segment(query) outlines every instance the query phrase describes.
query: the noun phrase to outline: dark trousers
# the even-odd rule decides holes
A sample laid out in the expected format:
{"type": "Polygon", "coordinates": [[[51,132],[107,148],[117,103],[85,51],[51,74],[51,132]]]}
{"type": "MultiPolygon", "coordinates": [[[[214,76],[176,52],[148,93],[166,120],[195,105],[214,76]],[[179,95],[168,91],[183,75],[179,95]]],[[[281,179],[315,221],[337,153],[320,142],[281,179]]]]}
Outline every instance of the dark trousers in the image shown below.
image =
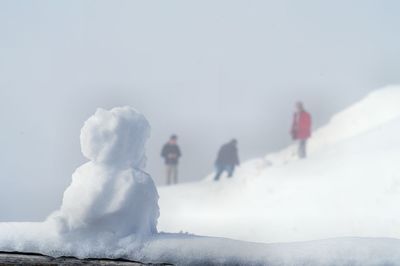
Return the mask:
{"type": "Polygon", "coordinates": [[[219,180],[220,177],[224,171],[227,171],[228,175],[228,177],[232,177],[234,172],[235,166],[233,165],[218,165],[217,163],[216,168],[216,175],[214,179],[215,181],[219,180]]]}
{"type": "Polygon", "coordinates": [[[307,157],[307,141],[306,139],[304,140],[299,140],[298,153],[298,157],[301,159],[303,159],[307,157]]]}

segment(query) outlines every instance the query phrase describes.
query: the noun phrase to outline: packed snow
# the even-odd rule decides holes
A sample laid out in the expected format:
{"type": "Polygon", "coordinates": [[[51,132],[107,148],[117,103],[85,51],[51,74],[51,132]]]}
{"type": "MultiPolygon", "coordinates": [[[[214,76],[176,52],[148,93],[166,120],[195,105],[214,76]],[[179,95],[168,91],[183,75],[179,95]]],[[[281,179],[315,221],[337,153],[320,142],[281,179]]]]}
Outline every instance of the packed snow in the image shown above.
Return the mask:
{"type": "Polygon", "coordinates": [[[61,207],[42,223],[0,223],[0,250],[38,252],[49,255],[61,256],[125,258],[147,262],[167,262],[182,265],[203,265],[207,264],[246,265],[400,265],[400,220],[397,204],[400,199],[400,137],[400,87],[390,87],[374,92],[358,103],[335,116],[328,125],[316,131],[309,144],[309,159],[298,161],[294,155],[294,146],[264,157],[243,163],[231,180],[224,177],[218,182],[212,181],[212,174],[203,181],[156,189],[151,177],[145,171],[145,143],[150,134],[150,125],[144,116],[131,107],[120,107],[109,110],[100,109],[85,122],[80,135],[82,152],[89,161],[74,172],[70,186],[65,191],[61,207]],[[203,237],[195,235],[205,235],[214,237],[203,237]]]}

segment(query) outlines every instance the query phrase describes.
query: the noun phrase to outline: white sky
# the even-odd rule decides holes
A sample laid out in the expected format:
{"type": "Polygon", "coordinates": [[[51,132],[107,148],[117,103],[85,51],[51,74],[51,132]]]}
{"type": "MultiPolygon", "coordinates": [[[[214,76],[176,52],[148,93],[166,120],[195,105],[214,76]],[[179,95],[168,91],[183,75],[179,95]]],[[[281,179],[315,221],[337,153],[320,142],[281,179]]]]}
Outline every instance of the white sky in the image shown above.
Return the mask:
{"type": "Polygon", "coordinates": [[[181,180],[186,181],[197,180],[212,171],[216,153],[220,145],[234,137],[238,138],[241,160],[263,155],[291,143],[288,134],[294,100],[302,99],[312,113],[317,126],[326,122],[332,114],[359,99],[369,91],[388,84],[399,83],[400,1],[341,0],[337,1],[204,1],[100,1],[80,1],[76,0],[44,1],[0,0],[0,122],[2,129],[0,136],[0,196],[0,220],[39,220],[57,208],[74,169],[85,161],[79,148],[79,130],[85,120],[98,107],[110,108],[121,105],[131,105],[143,112],[151,122],[153,129],[148,148],[148,170],[159,185],[163,183],[163,163],[159,156],[160,149],[171,133],[179,134],[184,157],[181,162],[181,180]]]}

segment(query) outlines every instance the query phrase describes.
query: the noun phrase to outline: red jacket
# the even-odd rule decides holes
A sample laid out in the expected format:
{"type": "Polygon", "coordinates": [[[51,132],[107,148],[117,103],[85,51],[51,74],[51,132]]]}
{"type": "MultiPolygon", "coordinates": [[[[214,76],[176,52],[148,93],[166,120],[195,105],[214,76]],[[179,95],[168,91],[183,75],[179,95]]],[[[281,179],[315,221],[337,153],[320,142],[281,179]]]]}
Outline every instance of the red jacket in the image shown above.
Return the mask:
{"type": "Polygon", "coordinates": [[[311,135],[311,126],[312,122],[311,119],[311,115],[307,112],[305,111],[295,112],[293,119],[292,129],[291,131],[293,139],[300,140],[304,140],[308,139],[311,135]]]}

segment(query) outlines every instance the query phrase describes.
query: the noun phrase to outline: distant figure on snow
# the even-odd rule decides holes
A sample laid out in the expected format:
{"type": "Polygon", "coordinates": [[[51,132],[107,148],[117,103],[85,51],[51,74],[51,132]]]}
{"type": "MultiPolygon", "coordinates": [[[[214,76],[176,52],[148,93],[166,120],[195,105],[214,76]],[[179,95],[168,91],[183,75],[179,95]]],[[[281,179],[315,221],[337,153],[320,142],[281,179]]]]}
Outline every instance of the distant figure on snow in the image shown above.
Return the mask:
{"type": "Polygon", "coordinates": [[[181,152],[179,147],[177,144],[177,137],[176,135],[172,135],[169,140],[163,147],[161,152],[161,156],[164,158],[166,166],[166,173],[167,185],[173,184],[177,184],[178,182],[178,163],[179,159],[181,156],[181,152]]]}
{"type": "Polygon", "coordinates": [[[307,157],[307,141],[311,135],[311,128],[312,122],[311,115],[305,110],[302,102],[297,102],[296,107],[297,111],[295,113],[293,117],[293,122],[291,132],[292,138],[298,142],[298,156],[301,160],[307,157]]]}
{"type": "Polygon", "coordinates": [[[228,177],[232,177],[236,166],[240,164],[239,161],[237,146],[237,141],[238,140],[234,139],[229,142],[223,145],[220,149],[218,153],[217,159],[215,163],[216,169],[216,175],[214,179],[216,181],[218,181],[221,175],[224,171],[228,171],[228,177]]]}

